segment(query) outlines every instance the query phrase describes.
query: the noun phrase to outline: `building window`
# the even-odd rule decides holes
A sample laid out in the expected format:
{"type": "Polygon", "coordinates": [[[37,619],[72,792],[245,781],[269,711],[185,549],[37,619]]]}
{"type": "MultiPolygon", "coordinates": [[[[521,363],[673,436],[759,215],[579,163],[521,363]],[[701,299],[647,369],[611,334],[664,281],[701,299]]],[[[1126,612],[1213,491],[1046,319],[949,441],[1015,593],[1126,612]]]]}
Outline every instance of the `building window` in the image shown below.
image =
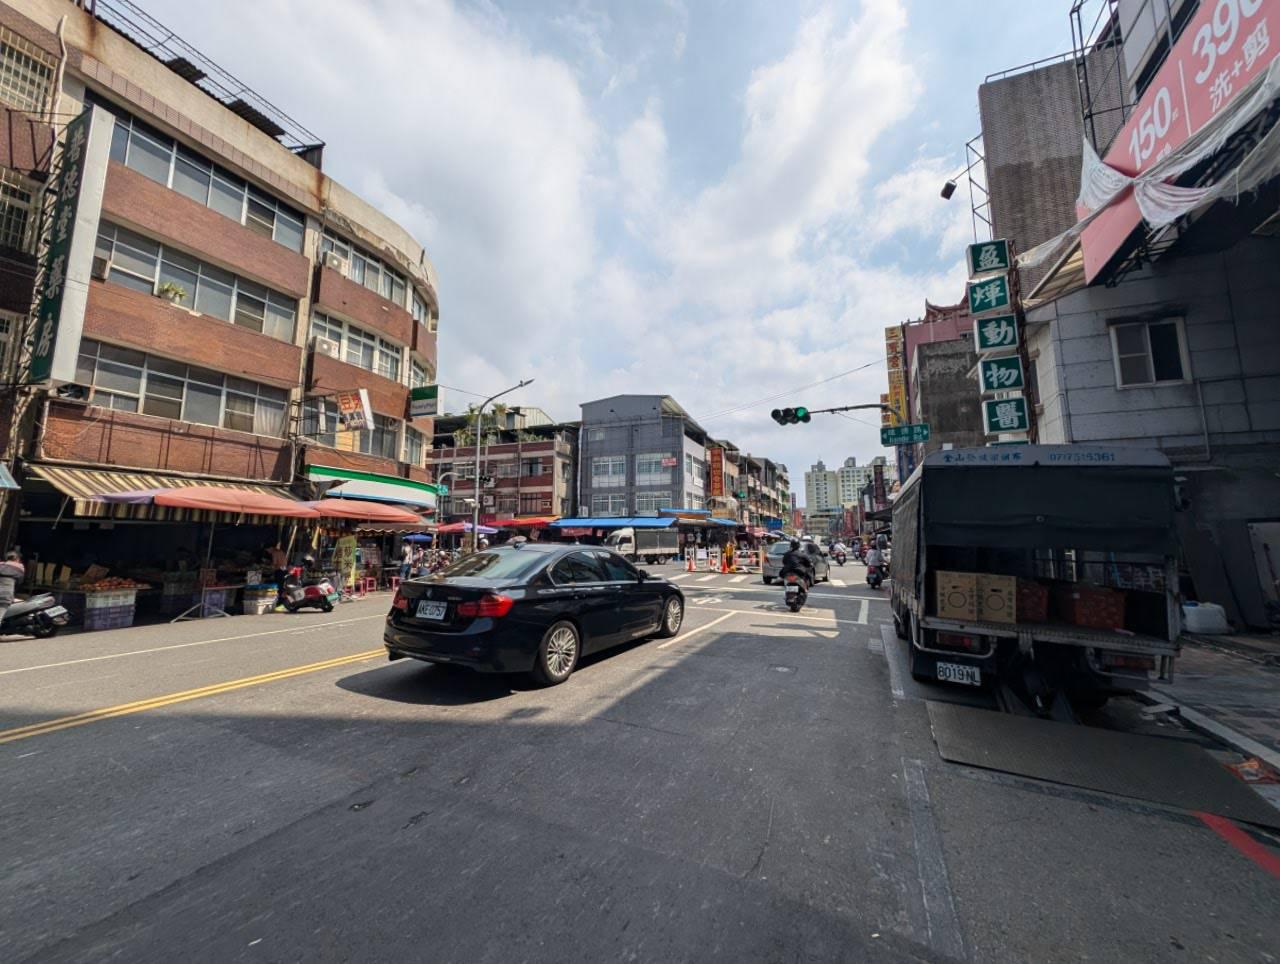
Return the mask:
{"type": "Polygon", "coordinates": [[[6,28],[0,27],[0,100],[20,110],[32,113],[38,113],[44,110],[50,93],[54,71],[54,62],[47,53],[6,28]]]}
{"type": "Polygon", "coordinates": [[[404,461],[410,465],[417,466],[423,466],[424,446],[424,439],[422,433],[406,425],[405,430],[404,461]]]}
{"type": "Polygon", "coordinates": [[[394,419],[375,414],[373,428],[357,431],[357,448],[361,453],[394,460],[397,456],[398,446],[398,425],[394,419]]]}
{"type": "Polygon", "coordinates": [[[626,499],[624,495],[618,494],[609,494],[605,495],[594,495],[592,499],[592,517],[621,517],[626,515],[626,499]]]}
{"type": "Polygon", "coordinates": [[[177,285],[186,294],[180,303],[184,306],[283,341],[292,341],[296,319],[296,301],[285,295],[201,261],[123,228],[105,222],[98,236],[96,254],[111,262],[107,281],[154,295],[160,286],[169,283],[177,285]]]}
{"type": "Polygon", "coordinates": [[[411,315],[416,322],[427,326],[430,331],[434,332],[437,326],[433,324],[434,318],[429,304],[413,289],[411,299],[411,315]]]}
{"type": "Polygon", "coordinates": [[[671,507],[670,492],[661,491],[659,492],[639,492],[636,496],[636,514],[641,515],[656,515],[659,510],[671,507]]]}
{"type": "Polygon", "coordinates": [[[669,485],[671,481],[671,469],[663,466],[663,460],[673,460],[673,457],[665,453],[651,453],[636,455],[636,485],[669,485]]]}
{"type": "Polygon", "coordinates": [[[597,488],[614,487],[623,487],[626,483],[626,456],[621,456],[596,457],[592,461],[592,486],[597,488]]]}
{"type": "Polygon", "coordinates": [[[543,473],[542,458],[523,459],[521,470],[521,475],[527,477],[532,477],[541,476],[543,473]]]}
{"type": "Polygon", "coordinates": [[[1118,387],[1127,387],[1186,381],[1190,379],[1184,328],[1182,319],[1166,319],[1158,321],[1118,324],[1110,327],[1117,383],[1118,387]]]}
{"type": "Polygon", "coordinates": [[[302,433],[305,437],[313,439],[321,444],[331,447],[336,446],[336,431],[339,424],[336,402],[328,398],[309,398],[304,401],[302,411],[302,433]]]}
{"type": "Polygon", "coordinates": [[[89,100],[116,114],[110,158],[135,170],[153,180],[245,226],[252,231],[298,253],[302,252],[306,221],[302,214],[138,120],[124,113],[115,105],[90,95],[89,100]]]}
{"type": "Polygon", "coordinates": [[[410,367],[410,388],[419,388],[430,384],[431,379],[426,368],[416,360],[412,360],[410,367]]]}
{"type": "Polygon", "coordinates": [[[378,258],[358,248],[339,236],[325,229],[321,236],[320,247],[321,256],[331,252],[346,262],[346,275],[349,280],[362,285],[403,308],[413,309],[412,301],[406,305],[408,286],[404,277],[378,258]]]}
{"type": "Polygon", "coordinates": [[[495,476],[501,478],[512,478],[518,476],[519,466],[513,459],[501,462],[493,463],[495,476]]]}
{"type": "Polygon", "coordinates": [[[593,442],[603,441],[605,437],[605,429],[601,428],[593,428],[587,431],[588,441],[593,442]]]}
{"type": "Polygon", "coordinates": [[[341,358],[345,362],[398,382],[401,372],[402,349],[396,344],[341,320],[317,311],[312,311],[309,336],[328,339],[339,345],[341,358]]]}
{"type": "Polygon", "coordinates": [[[0,382],[10,382],[10,366],[14,360],[14,346],[17,340],[17,335],[22,329],[22,320],[19,316],[4,312],[0,317],[0,382]]]}
{"type": "Polygon", "coordinates": [[[515,496],[502,496],[498,498],[497,507],[498,512],[502,513],[515,514],[518,503],[515,496]]]}
{"type": "Polygon", "coordinates": [[[287,392],[240,378],[86,339],[81,342],[76,381],[93,386],[93,404],[117,410],[135,412],[273,437],[284,435],[287,392]]]}
{"type": "Polygon", "coordinates": [[[37,220],[33,216],[35,198],[39,195],[36,183],[13,170],[5,168],[0,170],[0,246],[32,253],[34,248],[32,229],[37,220]]]}
{"type": "Polygon", "coordinates": [[[544,500],[548,498],[546,494],[540,493],[520,494],[519,501],[519,513],[522,515],[529,515],[536,514],[543,511],[544,500]]]}

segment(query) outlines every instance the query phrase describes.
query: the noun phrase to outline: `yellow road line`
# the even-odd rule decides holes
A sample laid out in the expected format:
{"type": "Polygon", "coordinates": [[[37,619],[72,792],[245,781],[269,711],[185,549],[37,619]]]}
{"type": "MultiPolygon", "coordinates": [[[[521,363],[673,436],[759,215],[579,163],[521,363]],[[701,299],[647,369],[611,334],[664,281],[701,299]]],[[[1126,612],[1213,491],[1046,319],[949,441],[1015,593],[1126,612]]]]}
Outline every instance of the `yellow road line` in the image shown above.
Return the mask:
{"type": "Polygon", "coordinates": [[[297,666],[273,672],[104,708],[0,731],[0,745],[61,730],[85,725],[107,719],[142,712],[192,700],[203,698],[365,660],[386,654],[384,649],[377,649],[319,662],[297,666]]]}

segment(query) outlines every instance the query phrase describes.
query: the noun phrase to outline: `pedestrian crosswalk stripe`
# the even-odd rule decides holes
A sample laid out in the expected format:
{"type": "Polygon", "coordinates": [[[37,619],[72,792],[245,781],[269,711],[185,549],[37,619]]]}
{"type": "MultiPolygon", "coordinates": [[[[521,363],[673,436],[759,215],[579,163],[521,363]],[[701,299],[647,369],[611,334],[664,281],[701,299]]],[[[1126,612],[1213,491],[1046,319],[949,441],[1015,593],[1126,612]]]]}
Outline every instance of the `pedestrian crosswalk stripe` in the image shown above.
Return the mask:
{"type": "Polygon", "coordinates": [[[845,581],[841,579],[832,578],[830,581],[831,585],[835,587],[844,587],[847,585],[845,581]]]}
{"type": "Polygon", "coordinates": [[[685,579],[693,573],[686,572],[682,572],[673,575],[670,577],[673,581],[685,579]]]}
{"type": "Polygon", "coordinates": [[[715,579],[715,574],[708,574],[699,578],[697,581],[702,582],[706,582],[711,581],[715,579]]]}
{"type": "Polygon", "coordinates": [[[729,581],[732,583],[740,583],[744,581],[748,578],[746,575],[739,575],[734,577],[729,581]]]}

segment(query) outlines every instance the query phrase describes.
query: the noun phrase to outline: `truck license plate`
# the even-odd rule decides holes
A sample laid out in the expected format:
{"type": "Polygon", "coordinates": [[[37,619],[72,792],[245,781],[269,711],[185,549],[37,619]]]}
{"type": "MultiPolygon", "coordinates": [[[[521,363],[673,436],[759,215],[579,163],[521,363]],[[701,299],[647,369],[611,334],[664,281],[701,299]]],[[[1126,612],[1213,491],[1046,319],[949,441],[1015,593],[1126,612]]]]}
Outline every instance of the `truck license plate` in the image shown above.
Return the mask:
{"type": "Polygon", "coordinates": [[[418,603],[416,614],[417,618],[422,619],[443,620],[448,605],[444,602],[422,601],[418,603]]]}
{"type": "Polygon", "coordinates": [[[939,681],[957,683],[975,686],[981,686],[981,673],[979,668],[960,664],[938,662],[936,666],[936,676],[939,681]]]}

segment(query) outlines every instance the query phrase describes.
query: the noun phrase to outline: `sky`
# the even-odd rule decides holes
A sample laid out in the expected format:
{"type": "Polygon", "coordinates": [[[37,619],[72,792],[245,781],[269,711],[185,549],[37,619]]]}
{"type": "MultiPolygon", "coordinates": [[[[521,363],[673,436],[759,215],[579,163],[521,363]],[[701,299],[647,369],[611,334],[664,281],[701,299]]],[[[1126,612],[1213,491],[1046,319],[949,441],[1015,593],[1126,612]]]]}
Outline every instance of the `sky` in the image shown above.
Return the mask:
{"type": "Polygon", "coordinates": [[[809,425],[777,427],[768,411],[791,403],[815,408],[876,402],[886,389],[883,327],[921,316],[925,300],[953,304],[964,292],[963,246],[973,239],[966,193],[942,201],[941,184],[964,167],[964,143],[980,130],[976,90],[986,75],[1070,50],[1069,0],[374,0],[223,0],[217,4],[141,0],[147,11],[325,140],[324,171],[395,218],[424,245],[440,276],[439,382],[450,412],[530,377],[534,383],[505,399],[575,420],[584,401],[621,393],[669,393],[715,437],[789,465],[794,488],[803,494],[803,471],[821,457],[830,466],[880,455],[877,412],[815,417],[809,425]]]}

